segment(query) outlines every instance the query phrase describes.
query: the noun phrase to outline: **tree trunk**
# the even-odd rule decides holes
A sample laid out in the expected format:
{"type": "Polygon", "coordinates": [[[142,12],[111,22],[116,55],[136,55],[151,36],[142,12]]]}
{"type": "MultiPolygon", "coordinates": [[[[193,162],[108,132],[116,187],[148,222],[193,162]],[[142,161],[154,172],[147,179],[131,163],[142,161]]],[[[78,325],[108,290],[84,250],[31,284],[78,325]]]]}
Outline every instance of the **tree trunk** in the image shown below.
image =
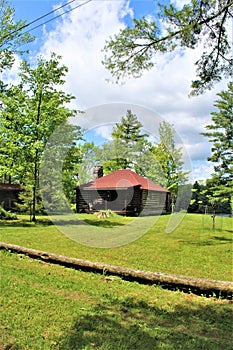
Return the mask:
{"type": "Polygon", "coordinates": [[[170,290],[182,290],[186,292],[192,292],[199,295],[202,294],[220,296],[226,298],[231,298],[233,293],[233,282],[226,281],[212,280],[201,278],[196,278],[185,276],[146,271],[116,266],[74,258],[71,258],[64,256],[42,251],[27,248],[16,245],[0,242],[0,249],[8,249],[15,252],[26,254],[33,258],[38,258],[44,261],[78,269],[86,271],[115,275],[127,280],[148,284],[158,284],[170,290]]]}
{"type": "Polygon", "coordinates": [[[214,207],[213,213],[211,217],[212,217],[212,229],[215,230],[215,225],[216,211],[214,207]]]}
{"type": "Polygon", "coordinates": [[[33,186],[33,190],[32,207],[32,217],[31,221],[34,222],[36,222],[36,199],[37,187],[37,183],[38,175],[37,177],[38,169],[37,162],[38,154],[38,150],[36,150],[36,153],[34,167],[34,173],[33,186]]]}
{"type": "Polygon", "coordinates": [[[212,228],[214,231],[215,227],[215,215],[216,217],[215,212],[212,216],[212,228]]]}
{"type": "MultiPolygon", "coordinates": [[[[38,186],[38,176],[39,178],[38,171],[39,153],[38,149],[36,149],[35,159],[34,164],[34,169],[33,192],[32,211],[32,221],[35,222],[36,222],[36,204],[37,200],[36,198],[38,186]]],[[[37,115],[36,124],[37,128],[36,137],[36,142],[39,138],[38,127],[40,123],[41,108],[42,100],[42,88],[40,88],[39,91],[39,98],[37,111],[37,115]]]]}

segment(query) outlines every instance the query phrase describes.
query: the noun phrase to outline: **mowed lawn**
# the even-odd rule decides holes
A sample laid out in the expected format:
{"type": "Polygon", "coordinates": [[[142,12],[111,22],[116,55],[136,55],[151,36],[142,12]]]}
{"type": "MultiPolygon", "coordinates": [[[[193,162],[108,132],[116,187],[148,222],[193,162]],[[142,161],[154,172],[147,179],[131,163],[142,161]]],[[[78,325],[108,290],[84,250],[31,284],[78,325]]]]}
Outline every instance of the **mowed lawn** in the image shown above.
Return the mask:
{"type": "MultiPolygon", "coordinates": [[[[232,349],[232,305],[230,301],[163,289],[158,286],[139,284],[135,282],[128,282],[116,277],[84,272],[32,259],[24,255],[1,250],[1,281],[0,350],[84,350],[99,349],[104,350],[205,349],[209,350],[232,349]]],[[[195,215],[186,215],[177,229],[169,234],[164,231],[170,216],[162,216],[149,231],[140,238],[129,244],[117,248],[105,249],[87,247],[69,239],[45,218],[39,218],[37,225],[26,221],[26,216],[15,222],[0,222],[1,241],[64,255],[128,267],[216,279],[231,280],[232,266],[232,218],[216,218],[216,231],[211,230],[211,218],[195,215]]],[[[114,227],[129,224],[131,219],[114,216],[108,219],[98,219],[94,216],[85,215],[81,218],[96,226],[109,227],[114,231],[114,227]]]]}
{"type": "MultiPolygon", "coordinates": [[[[228,217],[216,217],[216,229],[212,231],[211,224],[212,220],[210,216],[187,214],[176,230],[171,233],[166,233],[165,231],[169,216],[161,216],[149,230],[138,239],[128,244],[114,248],[93,248],[79,243],[70,239],[65,235],[55,226],[50,223],[47,217],[39,218],[37,224],[31,223],[27,221],[28,217],[21,217],[17,222],[6,222],[0,221],[0,240],[6,242],[58,254],[104,263],[145,270],[221,280],[232,281],[232,247],[233,219],[228,217]]],[[[111,228],[109,235],[114,234],[115,227],[123,227],[128,224],[132,219],[115,215],[107,219],[99,219],[94,215],[86,215],[81,216],[83,220],[87,220],[89,224],[101,226],[104,231],[106,227],[111,228]]],[[[136,222],[140,223],[140,218],[135,218],[136,222]]],[[[82,225],[80,229],[82,232],[82,225]]]]}
{"type": "Polygon", "coordinates": [[[109,350],[118,350],[193,349],[217,350],[222,349],[228,350],[232,349],[232,306],[229,301],[190,294],[169,291],[157,286],[142,285],[135,282],[128,282],[115,277],[110,278],[103,275],[84,272],[32,259],[24,255],[14,254],[7,251],[1,251],[1,304],[0,327],[0,350],[90,350],[94,349],[109,350]]]}

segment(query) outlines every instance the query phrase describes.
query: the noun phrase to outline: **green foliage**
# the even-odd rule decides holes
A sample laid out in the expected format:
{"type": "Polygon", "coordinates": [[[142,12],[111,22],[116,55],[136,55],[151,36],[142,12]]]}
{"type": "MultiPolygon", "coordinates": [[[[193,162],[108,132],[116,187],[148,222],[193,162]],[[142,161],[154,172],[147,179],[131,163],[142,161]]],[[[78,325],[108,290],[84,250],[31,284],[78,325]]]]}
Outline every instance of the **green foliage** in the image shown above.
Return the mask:
{"type": "Polygon", "coordinates": [[[16,214],[6,211],[0,204],[0,220],[17,220],[17,218],[16,214]]]}
{"type": "Polygon", "coordinates": [[[1,98],[3,102],[3,107],[1,113],[0,138],[0,144],[2,156],[0,160],[0,175],[7,174],[17,179],[21,184],[32,187],[32,197],[28,201],[32,201],[32,210],[33,220],[35,220],[36,209],[38,196],[37,192],[39,188],[39,168],[45,145],[53,132],[62,122],[66,122],[68,118],[74,115],[77,112],[69,109],[65,106],[75,98],[69,94],[66,94],[58,88],[65,83],[64,77],[67,72],[67,68],[60,64],[61,57],[52,54],[50,60],[45,60],[39,56],[36,67],[31,67],[28,62],[22,61],[19,74],[20,80],[19,85],[9,87],[7,91],[1,93],[1,98]]]}
{"type": "Polygon", "coordinates": [[[40,188],[43,198],[43,204],[46,210],[57,213],[66,212],[69,207],[69,205],[73,203],[75,199],[75,188],[77,185],[78,169],[83,156],[81,152],[82,148],[75,144],[82,136],[80,128],[74,125],[64,122],[53,133],[46,144],[42,157],[39,170],[40,176],[40,188]]]}
{"type": "MultiPolygon", "coordinates": [[[[75,189],[78,183],[82,164],[84,155],[84,149],[83,151],[84,146],[73,144],[68,151],[63,163],[62,172],[62,181],[64,193],[66,197],[72,205],[73,204],[74,204],[76,200],[76,196],[75,189]]],[[[77,138],[80,138],[80,135],[76,135],[77,138]]]]}
{"type": "MultiPolygon", "coordinates": [[[[215,193],[213,193],[213,187],[209,179],[206,184],[199,182],[196,181],[193,186],[192,193],[192,197],[190,205],[188,209],[188,212],[193,213],[198,213],[215,214],[219,213],[224,214],[230,214],[230,210],[231,212],[229,201],[227,197],[219,196],[215,197],[215,193]]],[[[221,190],[221,188],[218,189],[221,190]]]]}
{"type": "MultiPolygon", "coordinates": [[[[25,21],[19,20],[15,22],[14,17],[15,12],[13,8],[7,0],[0,0],[0,18],[1,22],[0,39],[0,73],[4,72],[5,69],[10,69],[13,64],[15,59],[14,54],[20,52],[18,48],[22,43],[26,43],[31,41],[35,39],[27,32],[21,33],[23,32],[22,28],[26,23],[25,21]]],[[[0,90],[4,89],[4,83],[0,80],[0,90]]]]}
{"type": "Polygon", "coordinates": [[[159,128],[159,143],[152,148],[152,152],[153,156],[149,170],[146,175],[153,181],[159,184],[165,188],[169,190],[175,195],[177,195],[178,189],[179,186],[185,184],[187,177],[188,172],[182,170],[183,165],[182,156],[182,152],[181,148],[177,148],[174,137],[175,133],[173,125],[172,125],[167,122],[161,122],[159,128]]]}
{"type": "MultiPolygon", "coordinates": [[[[22,185],[21,186],[22,190],[19,194],[19,201],[16,205],[17,211],[24,213],[29,213],[31,219],[32,215],[33,197],[33,183],[32,179],[30,182],[30,178],[29,176],[25,178],[28,180],[28,184],[22,185]]],[[[41,195],[39,189],[37,189],[35,194],[36,204],[36,213],[40,213],[43,214],[44,212],[42,203],[41,199],[41,195]]]]}
{"type": "Polygon", "coordinates": [[[104,156],[102,152],[102,148],[94,145],[94,142],[84,142],[81,146],[81,150],[82,160],[79,167],[78,176],[78,181],[76,184],[80,185],[81,184],[93,180],[93,166],[97,165],[102,164],[104,156]]]}
{"type": "Polygon", "coordinates": [[[116,170],[129,168],[133,170],[142,175],[143,175],[144,171],[144,160],[148,151],[150,146],[148,141],[146,139],[148,134],[142,132],[142,124],[138,120],[136,115],[131,112],[131,110],[128,110],[125,117],[122,117],[121,122],[116,124],[113,128],[112,133],[112,140],[104,144],[102,150],[102,156],[104,161],[102,164],[106,173],[110,173],[116,170]]]}
{"type": "Polygon", "coordinates": [[[113,128],[112,135],[113,139],[121,139],[122,142],[125,147],[129,147],[130,148],[132,147],[131,143],[136,142],[145,137],[149,135],[145,134],[141,134],[141,131],[142,125],[138,120],[136,115],[131,112],[131,110],[127,110],[126,116],[121,118],[121,123],[116,123],[115,127],[113,128]],[[130,146],[127,145],[130,143],[130,146]]]}
{"type": "Polygon", "coordinates": [[[188,212],[195,213],[200,212],[200,204],[203,202],[201,198],[200,199],[201,195],[202,187],[204,187],[205,186],[201,184],[197,181],[193,184],[192,191],[192,196],[188,210],[188,212]]]}
{"type": "Polygon", "coordinates": [[[221,99],[216,101],[214,106],[219,110],[211,113],[212,117],[212,124],[208,125],[205,127],[208,131],[202,134],[208,137],[210,142],[213,144],[212,149],[212,155],[207,159],[215,163],[215,173],[219,178],[221,182],[233,181],[233,157],[232,153],[233,141],[233,83],[229,83],[228,90],[220,92],[218,95],[221,99]]]}
{"type": "Polygon", "coordinates": [[[199,60],[195,63],[197,79],[192,82],[192,95],[201,94],[207,89],[211,89],[215,82],[219,82],[225,76],[232,76],[232,66],[233,62],[230,38],[228,34],[228,21],[231,21],[233,4],[232,0],[227,0],[225,3],[220,0],[203,1],[197,0],[191,0],[189,4],[185,4],[180,11],[173,4],[165,5],[160,5],[160,11],[159,15],[162,21],[157,23],[149,17],[133,20],[133,26],[122,29],[119,33],[109,39],[106,43],[104,50],[106,54],[103,63],[117,81],[126,76],[140,77],[143,70],[147,70],[154,66],[155,62],[154,57],[157,53],[164,53],[186,49],[184,48],[195,49],[202,42],[204,42],[204,48],[199,60]]]}
{"type": "Polygon", "coordinates": [[[217,95],[222,99],[216,101],[215,105],[218,109],[218,111],[212,112],[212,124],[206,126],[207,132],[203,133],[203,135],[209,137],[210,141],[213,145],[211,150],[213,154],[207,159],[210,161],[215,163],[214,169],[215,171],[208,183],[209,188],[210,187],[212,194],[210,201],[213,205],[218,202],[225,202],[232,203],[233,199],[233,155],[232,151],[233,147],[233,83],[229,83],[227,91],[222,91],[217,95]]]}

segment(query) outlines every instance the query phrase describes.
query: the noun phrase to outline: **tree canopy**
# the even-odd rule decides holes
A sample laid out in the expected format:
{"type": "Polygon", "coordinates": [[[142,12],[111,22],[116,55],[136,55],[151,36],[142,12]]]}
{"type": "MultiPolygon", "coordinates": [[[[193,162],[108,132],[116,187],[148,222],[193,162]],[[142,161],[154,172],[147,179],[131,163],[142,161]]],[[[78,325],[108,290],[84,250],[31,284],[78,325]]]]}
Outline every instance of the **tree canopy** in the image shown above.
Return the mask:
{"type": "Polygon", "coordinates": [[[158,129],[159,141],[150,141],[147,133],[143,132],[143,126],[132,111],[128,110],[125,116],[122,118],[120,123],[116,123],[112,130],[112,140],[104,143],[100,148],[99,161],[103,167],[105,173],[110,173],[118,169],[124,169],[129,168],[133,170],[137,173],[148,178],[152,181],[171,191],[176,198],[179,187],[186,184],[188,172],[183,170],[182,149],[177,146],[175,140],[175,131],[173,126],[167,122],[161,122],[158,129]]]}
{"type": "Polygon", "coordinates": [[[156,22],[149,17],[144,17],[140,19],[134,19],[132,27],[126,27],[113,37],[110,37],[104,48],[105,56],[103,63],[117,81],[127,76],[140,77],[143,71],[152,68],[155,64],[156,60],[154,56],[159,52],[163,53],[172,52],[178,49],[193,49],[197,48],[199,44],[203,44],[203,50],[201,56],[195,63],[196,69],[196,79],[191,82],[191,95],[201,94],[206,90],[212,88],[215,83],[221,81],[222,78],[232,76],[232,67],[233,63],[232,48],[229,25],[233,15],[233,0],[191,0],[189,4],[184,5],[181,9],[177,9],[174,4],[164,5],[160,5],[159,19],[156,22]]]}
{"type": "Polygon", "coordinates": [[[151,180],[159,184],[165,188],[169,190],[175,195],[177,195],[179,186],[185,184],[187,179],[188,172],[184,171],[183,168],[184,163],[182,160],[182,149],[178,147],[175,142],[175,131],[173,125],[165,121],[160,123],[158,133],[159,131],[159,142],[152,147],[151,153],[153,156],[151,159],[151,163],[147,175],[151,180]]]}
{"type": "MultiPolygon", "coordinates": [[[[39,168],[43,152],[46,144],[56,127],[75,114],[75,110],[68,109],[67,105],[71,102],[74,96],[65,93],[60,88],[65,82],[64,77],[67,71],[66,67],[60,64],[61,57],[53,54],[49,60],[38,58],[37,66],[32,68],[28,62],[24,61],[21,62],[19,75],[20,81],[18,85],[11,85],[7,90],[0,94],[1,99],[3,103],[1,110],[0,137],[0,147],[1,151],[0,166],[0,175],[7,174],[27,187],[28,193],[27,197],[31,195],[31,201],[33,212],[33,218],[35,221],[36,205],[39,199],[37,194],[39,187],[39,168]]],[[[78,127],[78,136],[80,136],[78,127]]]]}

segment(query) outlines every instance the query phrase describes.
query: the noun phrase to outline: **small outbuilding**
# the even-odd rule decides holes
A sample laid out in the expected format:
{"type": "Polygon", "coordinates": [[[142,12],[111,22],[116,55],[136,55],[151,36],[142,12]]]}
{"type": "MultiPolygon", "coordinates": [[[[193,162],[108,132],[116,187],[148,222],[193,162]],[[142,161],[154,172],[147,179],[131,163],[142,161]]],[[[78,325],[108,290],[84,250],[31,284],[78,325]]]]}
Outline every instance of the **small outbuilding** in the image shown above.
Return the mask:
{"type": "Polygon", "coordinates": [[[19,184],[10,184],[0,183],[0,205],[1,205],[7,210],[16,210],[16,204],[19,200],[19,194],[22,190],[19,184]]]}
{"type": "Polygon", "coordinates": [[[87,213],[109,209],[117,213],[130,216],[143,214],[146,215],[154,215],[169,212],[169,196],[170,192],[162,187],[141,176],[133,171],[128,169],[122,169],[114,172],[103,177],[100,171],[101,176],[88,183],[80,185],[76,189],[76,207],[78,213],[86,212],[87,213]]]}

